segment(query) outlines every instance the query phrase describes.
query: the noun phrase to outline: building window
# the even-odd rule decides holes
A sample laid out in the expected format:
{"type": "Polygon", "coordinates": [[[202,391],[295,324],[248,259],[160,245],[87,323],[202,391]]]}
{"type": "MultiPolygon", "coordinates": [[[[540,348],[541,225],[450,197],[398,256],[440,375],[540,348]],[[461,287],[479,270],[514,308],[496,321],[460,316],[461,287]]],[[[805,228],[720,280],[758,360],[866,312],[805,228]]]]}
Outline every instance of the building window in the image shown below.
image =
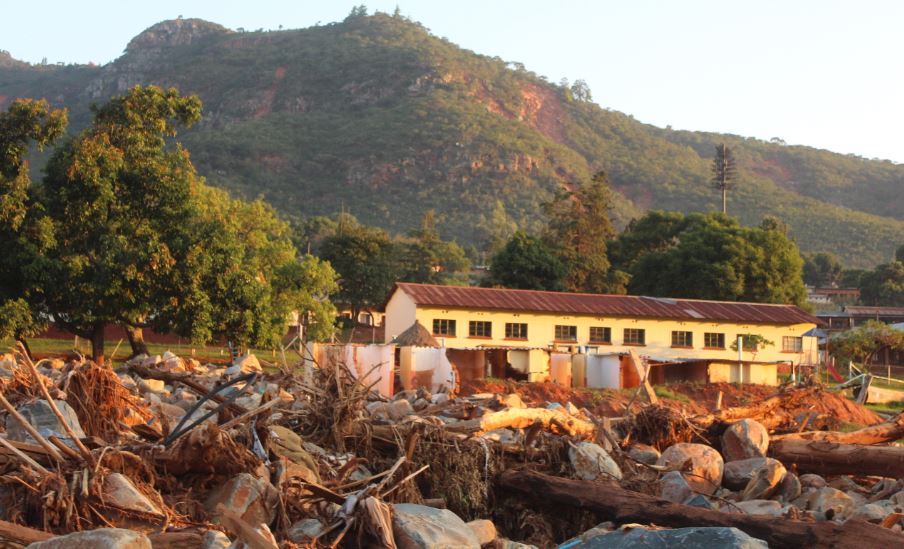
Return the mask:
{"type": "Polygon", "coordinates": [[[672,347],[693,348],[693,336],[692,332],[688,331],[671,331],[671,341],[672,347]]]}
{"type": "Polygon", "coordinates": [[[803,349],[802,341],[802,337],[784,336],[782,339],[782,348],[783,352],[788,352],[801,353],[803,349]]]}
{"type": "Polygon", "coordinates": [[[483,337],[488,338],[492,337],[492,323],[489,321],[469,321],[469,337],[483,337]]]}
{"type": "Polygon", "coordinates": [[[742,350],[749,352],[755,352],[758,350],[757,339],[753,335],[749,334],[737,334],[742,340],[742,350]]]}
{"type": "Polygon", "coordinates": [[[725,349],[725,333],[704,333],[704,347],[711,349],[725,349]]]}
{"type": "Polygon", "coordinates": [[[454,337],[456,334],[456,321],[449,319],[433,319],[433,335],[448,336],[454,337]]]}
{"type": "Polygon", "coordinates": [[[611,344],[611,328],[607,327],[590,327],[590,343],[600,343],[611,344]]]}
{"type": "Polygon", "coordinates": [[[528,329],[526,323],[505,323],[505,337],[508,339],[528,339],[528,329]]]}
{"type": "Polygon", "coordinates": [[[555,325],[555,341],[577,341],[577,326],[561,325],[555,325]]]}
{"type": "Polygon", "coordinates": [[[640,329],[624,328],[624,345],[645,345],[645,329],[640,329]]]}

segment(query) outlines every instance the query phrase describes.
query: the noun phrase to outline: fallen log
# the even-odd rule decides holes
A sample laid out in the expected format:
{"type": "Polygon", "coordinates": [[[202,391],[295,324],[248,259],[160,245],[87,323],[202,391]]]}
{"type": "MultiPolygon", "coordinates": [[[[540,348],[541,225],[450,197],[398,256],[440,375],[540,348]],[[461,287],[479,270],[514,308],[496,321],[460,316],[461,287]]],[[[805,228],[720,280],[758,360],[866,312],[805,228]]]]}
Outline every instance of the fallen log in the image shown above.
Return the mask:
{"type": "Polygon", "coordinates": [[[794,403],[807,398],[816,392],[817,388],[801,388],[778,393],[754,405],[726,408],[711,414],[700,415],[689,418],[690,422],[699,427],[707,430],[715,425],[732,423],[742,419],[753,419],[761,423],[768,428],[775,428],[788,418],[787,414],[777,411],[781,408],[793,407],[794,403]]]}
{"type": "Polygon", "coordinates": [[[0,540],[4,541],[4,546],[26,546],[32,543],[49,539],[55,536],[50,533],[9,522],[0,520],[0,540]]]}
{"type": "Polygon", "coordinates": [[[480,433],[505,428],[523,429],[539,422],[546,429],[584,438],[592,438],[596,426],[591,422],[577,418],[559,409],[531,408],[512,408],[497,412],[489,413],[479,418],[449,424],[446,429],[453,432],[480,433]]]}
{"type": "Polygon", "coordinates": [[[777,435],[771,437],[772,441],[796,439],[797,440],[824,441],[845,444],[860,444],[864,445],[879,444],[894,441],[904,437],[904,412],[882,423],[854,431],[849,432],[815,431],[777,435]]]}
{"type": "Polygon", "coordinates": [[[826,441],[803,440],[790,438],[771,442],[768,451],[770,456],[780,461],[787,467],[794,465],[800,473],[814,473],[822,475],[851,474],[874,475],[895,478],[904,478],[904,448],[900,447],[842,444],[826,441]]]}
{"type": "Polygon", "coordinates": [[[635,523],[653,523],[660,526],[677,527],[735,527],[754,537],[766,541],[771,548],[829,547],[840,548],[886,547],[899,546],[904,538],[900,534],[860,520],[850,520],[843,524],[831,522],[807,522],[773,517],[730,513],[677,504],[648,495],[623,489],[617,483],[609,481],[591,482],[567,479],[524,470],[508,470],[498,477],[499,486],[547,503],[564,504],[597,512],[618,524],[635,523]]]}

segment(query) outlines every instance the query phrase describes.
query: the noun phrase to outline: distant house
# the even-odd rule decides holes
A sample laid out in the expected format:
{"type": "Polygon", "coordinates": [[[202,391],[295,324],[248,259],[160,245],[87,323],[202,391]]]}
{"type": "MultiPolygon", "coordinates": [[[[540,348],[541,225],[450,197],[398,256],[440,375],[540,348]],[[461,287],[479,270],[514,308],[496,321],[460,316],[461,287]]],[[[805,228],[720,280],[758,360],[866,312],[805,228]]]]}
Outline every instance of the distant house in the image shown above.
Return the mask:
{"type": "Polygon", "coordinates": [[[891,324],[904,322],[904,307],[859,306],[847,305],[839,312],[816,313],[816,315],[825,325],[827,330],[830,334],[850,329],[861,325],[870,320],[891,324]]]}
{"type": "MultiPolygon", "coordinates": [[[[777,363],[810,364],[817,360],[817,338],[804,335],[817,326],[819,320],[794,305],[784,305],[661,298],[637,296],[587,294],[396,283],[385,303],[385,341],[389,342],[417,322],[427,328],[438,342],[476,374],[485,365],[488,372],[501,378],[510,370],[520,371],[532,380],[547,379],[555,368],[555,354],[602,354],[621,355],[633,349],[653,362],[746,363],[748,370],[758,368],[757,364],[777,363]],[[742,341],[740,353],[735,342],[742,341]],[[770,345],[756,344],[768,340],[770,345]]],[[[758,378],[748,372],[731,376],[731,382],[758,378]]]]}

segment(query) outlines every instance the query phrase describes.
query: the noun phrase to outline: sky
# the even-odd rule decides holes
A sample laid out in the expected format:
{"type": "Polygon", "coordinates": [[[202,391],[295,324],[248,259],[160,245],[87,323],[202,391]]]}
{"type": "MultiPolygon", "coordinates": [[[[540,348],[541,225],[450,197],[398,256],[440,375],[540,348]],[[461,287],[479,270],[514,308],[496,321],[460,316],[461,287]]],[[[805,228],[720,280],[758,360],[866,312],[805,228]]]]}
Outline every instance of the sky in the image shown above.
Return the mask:
{"type": "MultiPolygon", "coordinates": [[[[372,0],[365,2],[369,10],[392,12],[397,5],[403,14],[423,24],[435,34],[475,52],[517,62],[552,81],[584,79],[589,85],[596,103],[659,127],[728,133],[828,149],[837,152],[904,163],[904,2],[897,0],[749,0],[745,2],[692,0],[547,1],[529,0],[372,0]]],[[[198,17],[232,28],[258,29],[301,28],[342,20],[354,5],[352,1],[196,0],[139,2],[95,0],[48,0],[37,6],[16,0],[0,0],[0,47],[19,60],[105,64],[120,56],[129,40],[146,28],[164,19],[198,17]]]]}

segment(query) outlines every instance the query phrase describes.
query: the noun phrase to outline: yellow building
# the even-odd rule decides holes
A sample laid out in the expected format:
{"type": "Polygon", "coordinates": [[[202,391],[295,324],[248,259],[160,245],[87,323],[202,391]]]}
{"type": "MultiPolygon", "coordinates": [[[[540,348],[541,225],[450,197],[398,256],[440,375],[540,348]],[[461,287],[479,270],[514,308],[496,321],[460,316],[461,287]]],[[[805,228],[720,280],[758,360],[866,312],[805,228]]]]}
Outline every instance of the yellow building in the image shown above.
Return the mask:
{"type": "MultiPolygon", "coordinates": [[[[746,363],[768,365],[777,363],[810,364],[815,362],[817,350],[816,338],[804,335],[818,324],[817,319],[793,305],[785,305],[571,293],[397,283],[385,303],[385,337],[388,342],[418,321],[447,349],[487,350],[487,354],[509,349],[505,360],[516,370],[528,374],[531,379],[541,379],[550,369],[550,353],[620,354],[632,349],[656,362],[707,361],[716,364],[746,363]],[[736,344],[740,336],[742,344],[740,354],[736,344]]],[[[713,374],[728,381],[764,382],[761,378],[776,377],[773,367],[758,368],[766,373],[713,374]]]]}

